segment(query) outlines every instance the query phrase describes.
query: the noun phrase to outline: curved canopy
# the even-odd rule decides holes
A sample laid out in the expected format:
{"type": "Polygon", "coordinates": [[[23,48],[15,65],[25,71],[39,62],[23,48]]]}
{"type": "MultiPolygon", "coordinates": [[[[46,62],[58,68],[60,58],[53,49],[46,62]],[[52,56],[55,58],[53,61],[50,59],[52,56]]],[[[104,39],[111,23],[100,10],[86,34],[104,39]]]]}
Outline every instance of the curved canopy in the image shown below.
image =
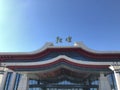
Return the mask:
{"type": "Polygon", "coordinates": [[[110,63],[108,62],[120,61],[120,53],[116,52],[99,52],[89,49],[82,44],[76,44],[76,46],[65,47],[53,46],[52,44],[48,43],[41,49],[35,52],[23,53],[0,53],[0,57],[1,65],[5,66],[13,70],[18,71],[43,71],[59,67],[67,67],[77,69],[82,71],[87,70],[85,71],[90,71],[90,70],[94,72],[95,71],[99,71],[97,72],[104,71],[109,71],[108,66],[109,68],[110,63]]]}

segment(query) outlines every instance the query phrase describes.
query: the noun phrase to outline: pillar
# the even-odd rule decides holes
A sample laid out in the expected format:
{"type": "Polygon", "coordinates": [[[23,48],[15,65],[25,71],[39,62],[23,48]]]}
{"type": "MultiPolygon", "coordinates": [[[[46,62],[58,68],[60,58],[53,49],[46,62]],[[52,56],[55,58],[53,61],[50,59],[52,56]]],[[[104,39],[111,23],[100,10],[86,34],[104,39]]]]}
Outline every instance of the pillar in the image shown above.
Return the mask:
{"type": "Polygon", "coordinates": [[[26,74],[23,74],[21,77],[18,87],[18,90],[28,90],[29,88],[28,82],[29,82],[28,78],[26,74]]]}
{"type": "Polygon", "coordinates": [[[105,77],[103,73],[100,74],[99,83],[99,90],[111,90],[111,88],[108,78],[106,76],[105,77]]]}
{"type": "Polygon", "coordinates": [[[115,71],[114,70],[114,74],[116,83],[117,88],[116,86],[117,90],[120,90],[120,74],[115,71]]]}
{"type": "Polygon", "coordinates": [[[8,71],[4,72],[2,78],[1,76],[2,80],[1,79],[2,83],[0,85],[0,90],[4,90],[4,88],[6,80],[7,74],[7,72],[8,71]]]}
{"type": "Polygon", "coordinates": [[[16,73],[14,71],[11,78],[10,84],[8,88],[10,89],[8,90],[13,90],[14,88],[14,86],[16,78],[16,73]]]}
{"type": "Polygon", "coordinates": [[[0,72],[0,87],[2,83],[2,79],[4,75],[4,73],[3,72],[0,72]]]}

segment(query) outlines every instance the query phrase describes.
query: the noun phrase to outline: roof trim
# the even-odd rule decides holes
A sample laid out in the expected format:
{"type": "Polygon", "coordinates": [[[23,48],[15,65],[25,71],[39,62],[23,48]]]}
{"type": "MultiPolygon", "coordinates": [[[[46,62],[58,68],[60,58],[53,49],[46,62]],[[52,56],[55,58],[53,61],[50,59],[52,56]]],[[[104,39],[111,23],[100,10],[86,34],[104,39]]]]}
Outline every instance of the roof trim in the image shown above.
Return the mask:
{"type": "Polygon", "coordinates": [[[80,50],[77,52],[81,53],[81,52],[88,57],[95,58],[120,58],[120,50],[119,52],[115,51],[96,51],[91,49],[87,47],[81,42],[77,42],[73,45],[75,46],[54,46],[53,43],[48,42],[48,43],[45,44],[42,48],[32,52],[17,52],[11,53],[13,52],[5,53],[0,53],[0,60],[4,60],[8,59],[6,60],[15,59],[31,59],[29,58],[33,59],[36,58],[41,57],[48,54],[50,51],[51,50],[51,52],[53,48],[54,49],[61,51],[62,48],[62,50],[69,49],[76,49],[80,50]],[[49,48],[50,50],[48,50],[49,48]]]}

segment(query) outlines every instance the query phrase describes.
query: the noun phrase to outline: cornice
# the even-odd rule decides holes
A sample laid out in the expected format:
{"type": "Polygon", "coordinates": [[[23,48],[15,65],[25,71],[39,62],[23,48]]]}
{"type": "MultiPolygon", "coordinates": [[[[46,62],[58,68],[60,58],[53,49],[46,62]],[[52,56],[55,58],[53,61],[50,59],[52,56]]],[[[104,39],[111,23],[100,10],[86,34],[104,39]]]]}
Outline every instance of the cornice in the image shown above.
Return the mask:
{"type": "Polygon", "coordinates": [[[101,59],[105,58],[103,59],[107,58],[110,59],[108,58],[117,59],[119,58],[120,60],[120,51],[96,51],[87,47],[81,42],[77,42],[73,45],[75,46],[54,46],[53,43],[46,43],[42,48],[32,52],[17,52],[11,53],[13,52],[2,53],[1,51],[0,55],[0,59],[1,61],[15,59],[33,59],[42,57],[48,54],[53,51],[60,51],[58,52],[67,51],[75,51],[79,53],[79,54],[83,54],[85,56],[90,58],[94,58],[99,59],[99,58],[101,59]]]}

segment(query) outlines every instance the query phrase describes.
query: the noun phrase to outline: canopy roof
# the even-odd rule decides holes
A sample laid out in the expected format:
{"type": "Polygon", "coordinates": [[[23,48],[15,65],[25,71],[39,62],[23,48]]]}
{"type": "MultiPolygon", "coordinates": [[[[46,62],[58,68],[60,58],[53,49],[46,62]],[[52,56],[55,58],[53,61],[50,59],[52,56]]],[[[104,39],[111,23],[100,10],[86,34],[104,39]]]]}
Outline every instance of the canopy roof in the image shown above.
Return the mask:
{"type": "Polygon", "coordinates": [[[75,69],[79,69],[83,71],[86,70],[91,71],[89,70],[96,71],[109,71],[108,66],[113,62],[119,62],[120,60],[120,52],[105,52],[92,50],[88,48],[82,43],[75,43],[75,45],[73,46],[55,46],[51,43],[47,43],[44,47],[36,51],[32,52],[27,52],[5,53],[0,53],[0,57],[1,65],[5,66],[13,70],[20,71],[44,71],[49,70],[51,69],[60,67],[61,68],[66,67],[70,69],[71,70],[75,69]],[[69,68],[72,67],[71,69],[69,68]]]}
{"type": "Polygon", "coordinates": [[[112,62],[114,58],[115,61],[120,61],[120,52],[118,51],[96,51],[91,49],[87,47],[82,43],[75,43],[74,46],[55,46],[51,43],[46,43],[42,48],[32,52],[10,52],[4,53],[0,52],[0,61],[1,59],[4,63],[4,61],[8,61],[8,62],[12,60],[16,60],[14,61],[20,60],[24,60],[24,61],[26,60],[27,62],[28,59],[31,60],[38,58],[42,58],[52,53],[53,54],[55,55],[56,52],[58,54],[55,56],[62,55],[69,55],[70,57],[70,54],[76,54],[78,58],[79,57],[82,55],[82,56],[94,59],[98,60],[96,59],[110,59],[107,61],[111,61],[112,59],[112,62]]]}

